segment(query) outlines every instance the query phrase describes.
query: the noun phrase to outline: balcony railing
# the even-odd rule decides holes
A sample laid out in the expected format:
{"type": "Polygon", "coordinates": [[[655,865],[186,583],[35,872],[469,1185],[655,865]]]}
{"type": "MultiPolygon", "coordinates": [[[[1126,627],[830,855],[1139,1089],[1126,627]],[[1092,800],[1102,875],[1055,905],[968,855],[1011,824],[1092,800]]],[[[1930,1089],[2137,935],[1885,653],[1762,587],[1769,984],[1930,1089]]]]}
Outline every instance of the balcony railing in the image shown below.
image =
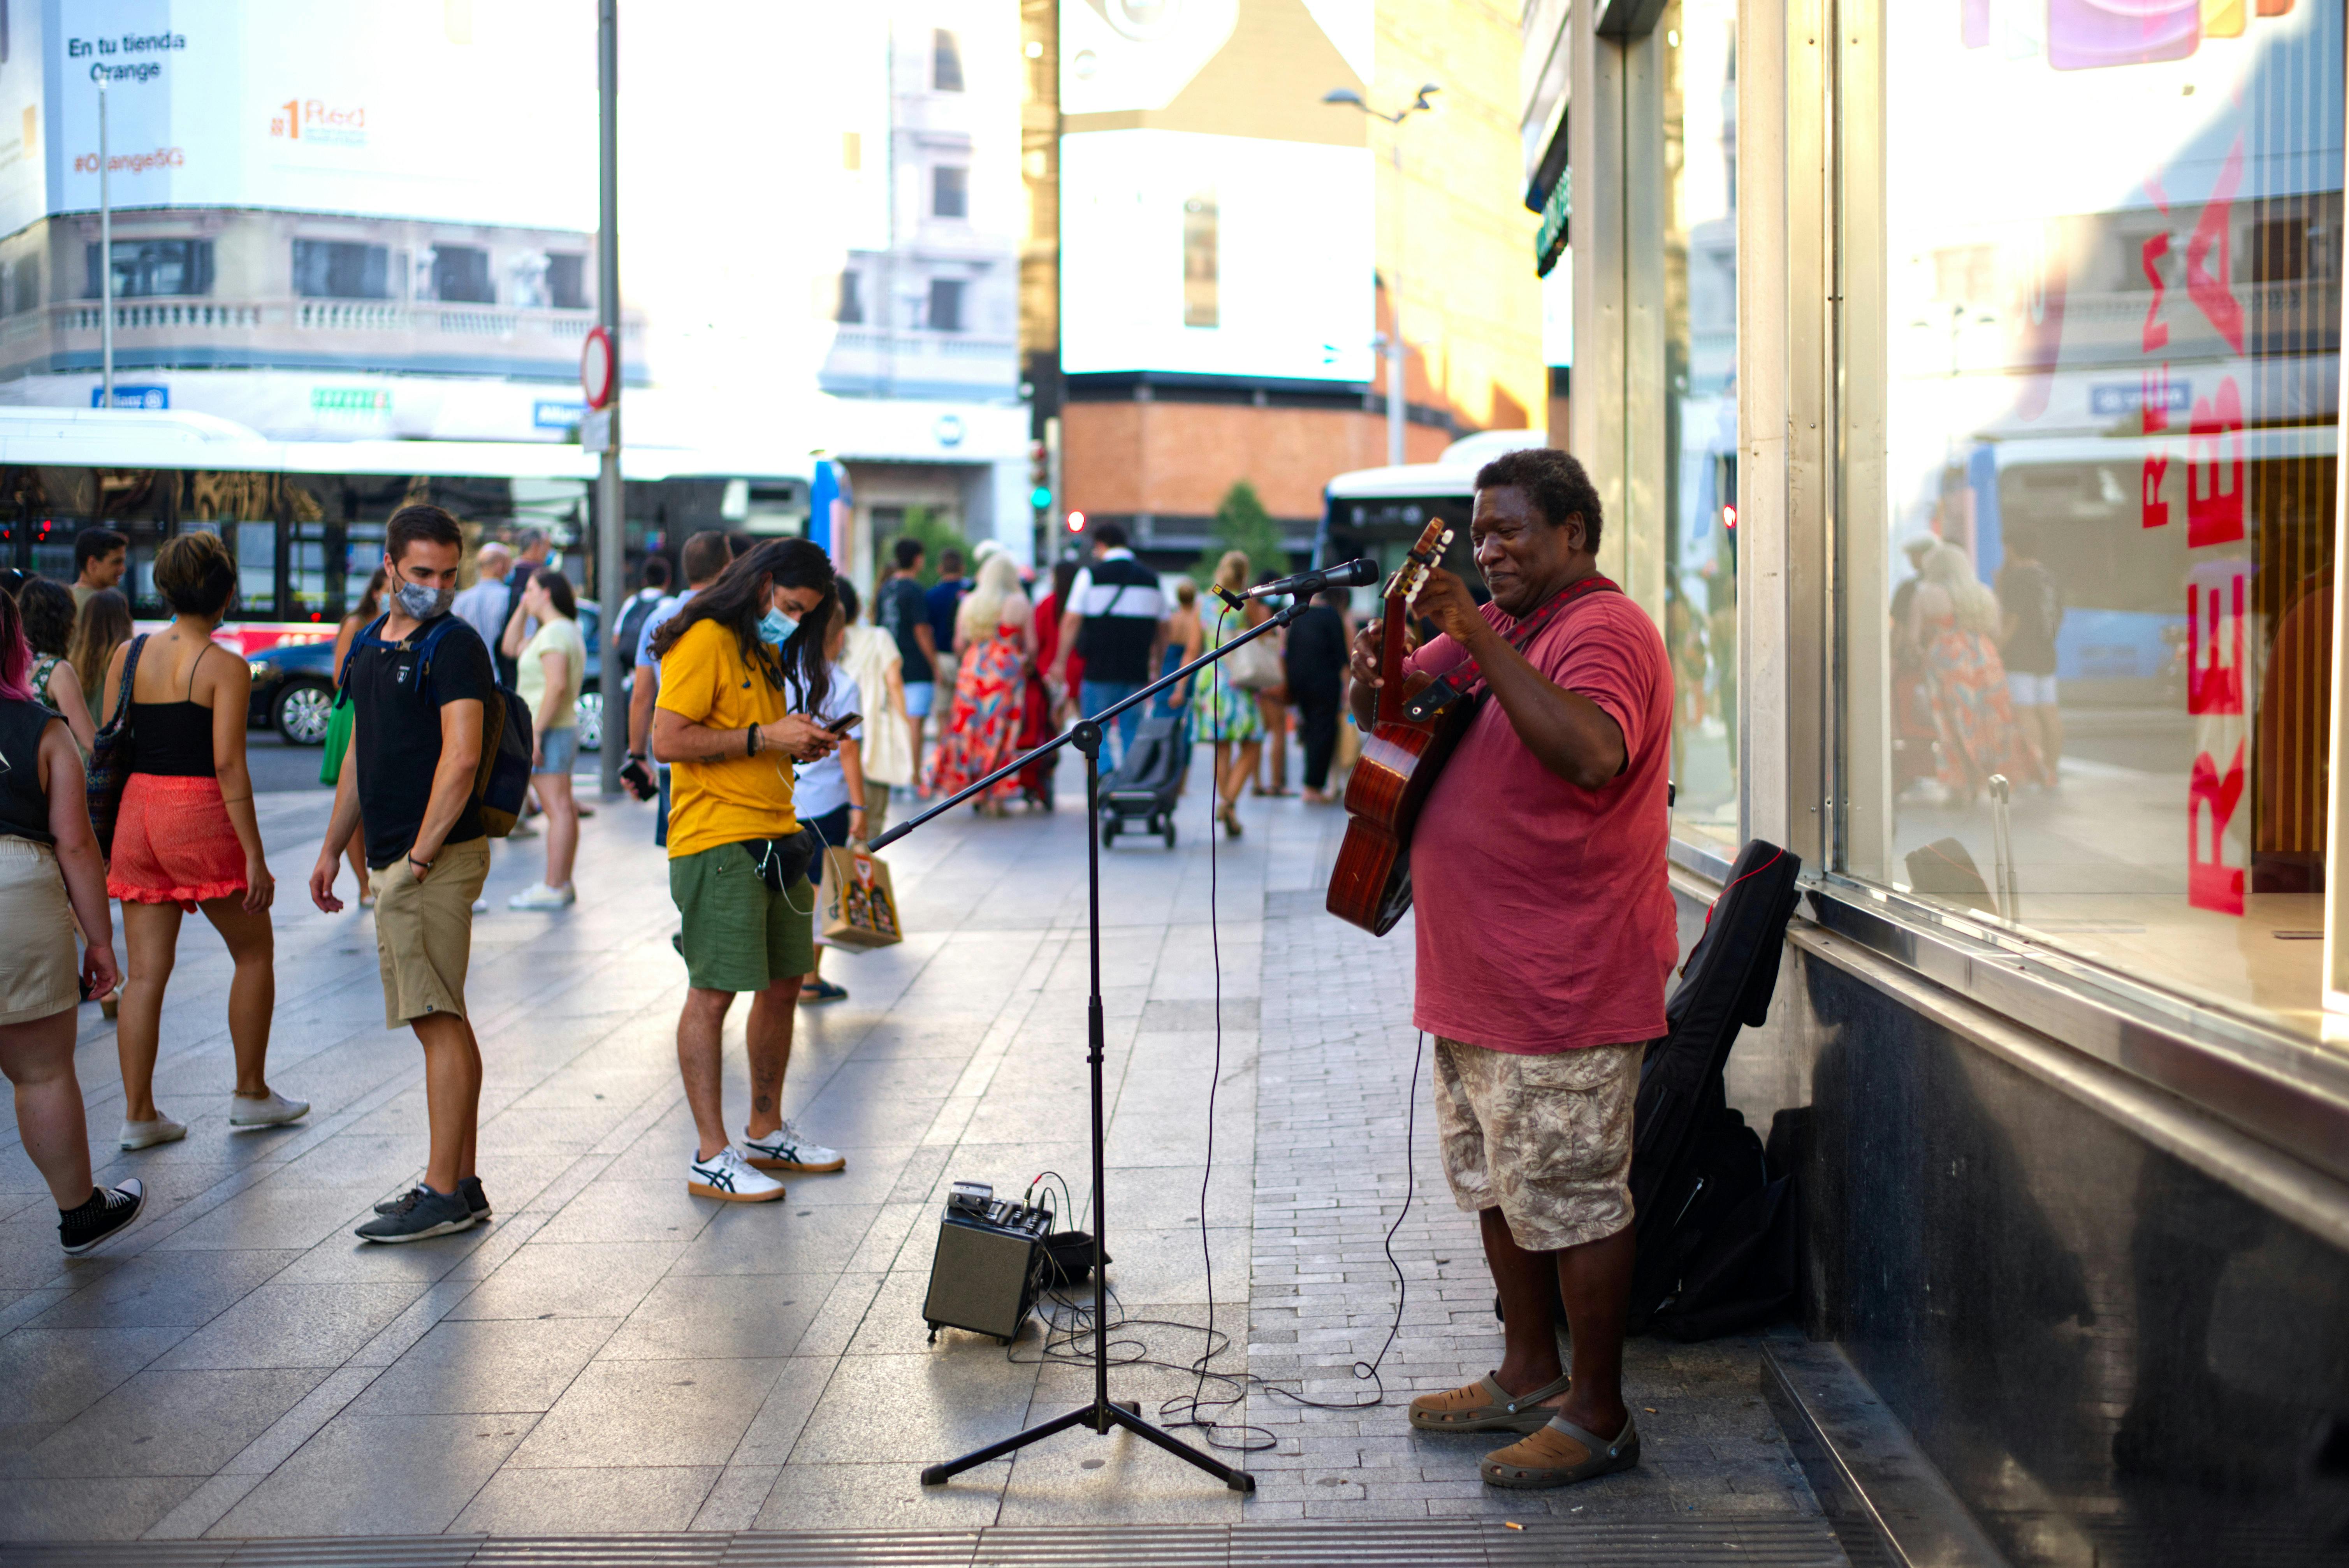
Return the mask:
{"type": "MultiPolygon", "coordinates": [[[[136,363],[140,355],[160,349],[209,350],[215,364],[247,355],[259,365],[280,354],[305,363],[320,356],[381,362],[388,368],[435,361],[538,363],[573,360],[595,317],[595,311],[495,306],[454,303],[297,298],[247,302],[187,299],[121,300],[114,304],[115,350],[136,363]]],[[[105,308],[96,301],[69,302],[0,319],[0,366],[21,369],[71,355],[77,362],[98,347],[105,308]]],[[[640,336],[641,320],[624,318],[624,338],[632,358],[640,336]]]]}

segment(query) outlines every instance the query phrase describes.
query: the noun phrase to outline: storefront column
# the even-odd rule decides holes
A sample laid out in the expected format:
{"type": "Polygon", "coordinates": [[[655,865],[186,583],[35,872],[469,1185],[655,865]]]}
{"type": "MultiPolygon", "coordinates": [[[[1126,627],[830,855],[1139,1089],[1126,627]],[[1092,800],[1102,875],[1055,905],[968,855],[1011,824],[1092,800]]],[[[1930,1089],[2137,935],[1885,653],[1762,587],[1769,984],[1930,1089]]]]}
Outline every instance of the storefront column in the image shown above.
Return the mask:
{"type": "Polygon", "coordinates": [[[1826,544],[1832,518],[1834,318],[1831,283],[1833,208],[1829,185],[1831,91],[1827,0],[1749,0],[1743,12],[1739,68],[1739,411],[1743,457],[1738,476],[1741,833],[1785,845],[1815,869],[1823,863],[1827,821],[1829,576],[1826,544]]]}

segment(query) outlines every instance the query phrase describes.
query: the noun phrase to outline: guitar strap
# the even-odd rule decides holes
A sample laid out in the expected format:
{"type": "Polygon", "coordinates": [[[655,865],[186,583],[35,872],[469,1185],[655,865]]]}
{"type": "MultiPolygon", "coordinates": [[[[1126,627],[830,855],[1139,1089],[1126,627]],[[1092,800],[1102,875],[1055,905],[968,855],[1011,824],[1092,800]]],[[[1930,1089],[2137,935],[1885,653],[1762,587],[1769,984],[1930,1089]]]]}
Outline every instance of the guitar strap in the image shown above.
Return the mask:
{"type": "MultiPolygon", "coordinates": [[[[1464,700],[1481,700],[1484,674],[1475,659],[1468,658],[1407,701],[1403,709],[1406,719],[1423,724],[1464,700]]],[[[1505,635],[1513,648],[1522,655],[1541,630],[1567,606],[1599,592],[1620,592],[1617,583],[1596,573],[1566,586],[1505,635]]]]}

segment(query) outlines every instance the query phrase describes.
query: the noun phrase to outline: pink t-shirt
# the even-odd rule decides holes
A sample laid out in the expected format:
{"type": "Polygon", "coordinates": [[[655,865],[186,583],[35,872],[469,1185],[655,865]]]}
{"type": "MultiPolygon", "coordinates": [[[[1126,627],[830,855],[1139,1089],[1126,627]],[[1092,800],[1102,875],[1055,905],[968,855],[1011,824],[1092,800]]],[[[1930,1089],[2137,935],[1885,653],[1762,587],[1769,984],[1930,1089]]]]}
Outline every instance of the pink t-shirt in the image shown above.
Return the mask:
{"type": "MultiPolygon", "coordinates": [[[[1625,593],[1599,590],[1558,610],[1525,653],[1550,681],[1599,705],[1621,728],[1628,757],[1625,770],[1603,788],[1588,791],[1547,771],[1522,741],[1490,690],[1418,817],[1411,850],[1417,955],[1416,1026],[1433,1034],[1515,1055],[1651,1040],[1663,1035],[1666,978],[1677,957],[1676,918],[1666,873],[1671,680],[1664,645],[1653,623],[1625,593]]],[[[1406,668],[1441,676],[1466,656],[1454,638],[1441,634],[1409,658],[1406,668]]],[[[1506,634],[1516,624],[1488,603],[1482,614],[1506,634]]]]}

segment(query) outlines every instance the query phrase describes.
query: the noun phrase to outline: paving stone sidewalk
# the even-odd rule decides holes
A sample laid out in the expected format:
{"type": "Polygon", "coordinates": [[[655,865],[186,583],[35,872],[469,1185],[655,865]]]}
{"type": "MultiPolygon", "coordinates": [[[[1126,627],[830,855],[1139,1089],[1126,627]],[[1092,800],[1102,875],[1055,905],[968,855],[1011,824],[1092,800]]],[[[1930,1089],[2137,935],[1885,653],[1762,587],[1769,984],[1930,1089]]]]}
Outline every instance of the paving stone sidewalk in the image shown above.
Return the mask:
{"type": "Polygon", "coordinates": [[[1353,1364],[1376,1360],[1395,1326],[1396,1264],[1408,1284],[1401,1326],[1380,1370],[1388,1403],[1367,1410],[1324,1410],[1270,1397],[1252,1401],[1249,1418],[1278,1436],[1277,1450],[1250,1457],[1260,1491],[1250,1514],[1293,1508],[1309,1520],[1447,1516],[1630,1520],[1817,1517],[1820,1510],[1761,1393],[1759,1340],[1743,1336],[1692,1346],[1639,1338],[1627,1346],[1626,1389],[1642,1436],[1642,1461],[1633,1471],[1553,1492],[1500,1492],[1480,1481],[1477,1460],[1501,1442],[1486,1437],[1413,1432],[1401,1408],[1414,1393],[1467,1383],[1499,1364],[1502,1338],[1474,1219],[1457,1209],[1443,1176],[1422,1059],[1409,1097],[1417,1035],[1410,1024],[1413,948],[1409,917],[1383,940],[1332,919],[1321,906],[1341,824],[1326,820],[1308,876],[1295,856],[1272,867],[1267,894],[1249,1370],[1333,1404],[1366,1398],[1353,1364]]]}
{"type": "MultiPolygon", "coordinates": [[[[1140,1443],[1079,1431],[926,1490],[916,1470],[1085,1401],[1090,1373],[953,1330],[927,1344],[919,1311],[946,1183],[970,1177],[1016,1191],[1051,1168],[1085,1201],[1083,835],[1066,791],[1059,813],[990,823],[957,812],[890,852],[912,937],[899,948],[831,961],[853,999],[802,1014],[786,1107],[850,1157],[841,1175],[795,1178],[782,1204],[719,1206],[682,1190],[691,1130],[676,1079],[673,1026],[683,991],[663,866],[642,808],[607,800],[585,828],[577,907],[555,916],[507,913],[504,899],[537,876],[539,844],[499,846],[468,986],[487,1063],[481,1161],[496,1222],[444,1243],[368,1249],[347,1233],[371,1203],[412,1181],[424,1154],[419,1063],[409,1036],[385,1032],[368,917],[318,915],[298,894],[324,817],[323,793],[263,797],[264,831],[282,888],[273,1081],[316,1107],[299,1128],[231,1135],[226,1127],[225,961],[215,936],[191,921],[167,1006],[158,1098],[192,1127],[184,1143],[117,1156],[108,1138],[121,1114],[112,1026],[85,1008],[78,1061],[106,1177],[142,1176],[154,1207],[131,1233],[86,1260],[59,1257],[48,1201],[7,1120],[0,1135],[0,1540],[886,1529],[1358,1520],[1484,1512],[1788,1519],[1817,1513],[1759,1397],[1754,1346],[1635,1347],[1631,1369],[1648,1459],[1639,1472],[1554,1498],[1487,1499],[1474,1472],[1479,1445],[1409,1435],[1400,1400],[1485,1370],[1498,1346],[1470,1222],[1450,1207],[1423,1125],[1414,1161],[1420,1200],[1395,1241],[1413,1295],[1386,1372],[1391,1407],[1350,1413],[1304,1409],[1259,1391],[1231,1410],[1278,1442],[1246,1460],[1261,1490],[1247,1501],[1140,1443]]],[[[1381,1237],[1402,1204],[1408,934],[1376,944],[1318,913],[1338,813],[1251,800],[1247,836],[1206,853],[1204,778],[1186,802],[1180,849],[1123,843],[1106,856],[1111,1275],[1127,1315],[1190,1326],[1120,1329],[1116,1346],[1173,1365],[1121,1368],[1112,1389],[1154,1409],[1190,1389],[1208,1312],[1236,1343],[1214,1363],[1342,1399],[1359,1393],[1346,1366],[1378,1351],[1394,1306],[1381,1237]]],[[[740,1045],[731,1046],[728,1097],[741,1114],[740,1045]]]]}

